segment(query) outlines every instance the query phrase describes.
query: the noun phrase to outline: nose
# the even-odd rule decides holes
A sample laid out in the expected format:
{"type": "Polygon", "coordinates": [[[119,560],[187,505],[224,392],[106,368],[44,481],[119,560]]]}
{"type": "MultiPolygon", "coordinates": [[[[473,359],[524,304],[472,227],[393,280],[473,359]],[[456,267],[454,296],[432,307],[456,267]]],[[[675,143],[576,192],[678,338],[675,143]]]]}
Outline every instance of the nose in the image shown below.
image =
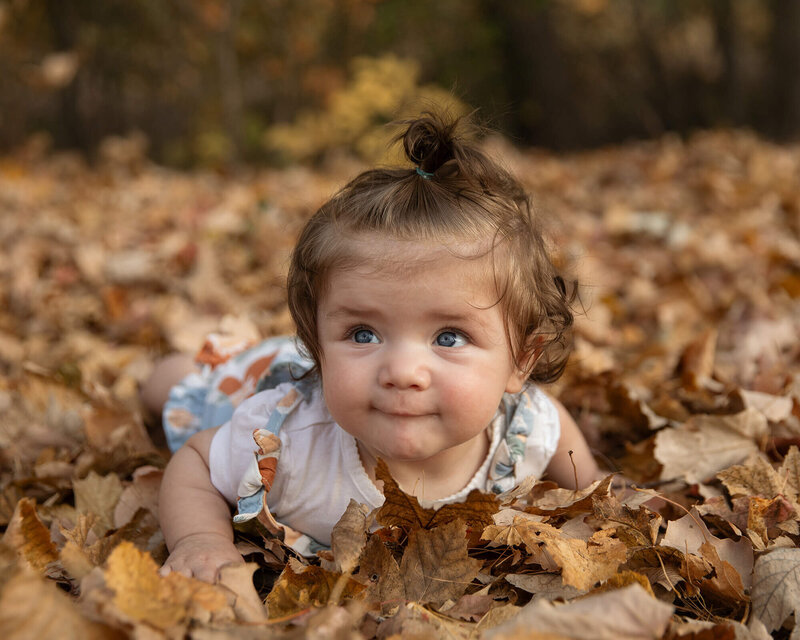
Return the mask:
{"type": "Polygon", "coordinates": [[[383,388],[405,390],[403,389],[422,390],[427,389],[430,385],[430,373],[423,354],[416,349],[399,345],[386,351],[384,359],[379,370],[378,381],[383,388]]]}

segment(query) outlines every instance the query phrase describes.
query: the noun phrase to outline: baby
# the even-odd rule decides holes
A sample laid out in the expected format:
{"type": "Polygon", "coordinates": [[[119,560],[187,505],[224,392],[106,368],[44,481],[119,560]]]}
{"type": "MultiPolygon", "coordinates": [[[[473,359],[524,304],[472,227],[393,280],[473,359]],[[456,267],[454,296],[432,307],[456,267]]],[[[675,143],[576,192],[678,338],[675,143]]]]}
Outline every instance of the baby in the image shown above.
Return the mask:
{"type": "Polygon", "coordinates": [[[294,546],[307,553],[330,542],[331,531],[352,498],[375,509],[384,501],[374,469],[381,458],[402,489],[430,507],[463,500],[473,488],[501,493],[530,475],[548,477],[566,487],[584,486],[596,479],[599,471],[577,426],[562,405],[535,386],[558,378],[565,365],[572,316],[567,288],[551,262],[535,216],[520,183],[459,133],[459,124],[428,113],[408,123],[401,138],[412,168],[374,169],[360,174],[318,210],[306,225],[293,252],[288,279],[288,304],[297,328],[297,339],[272,339],[229,360],[204,377],[192,374],[173,390],[164,412],[165,426],[173,444],[192,431],[196,431],[174,454],[166,469],[160,496],[160,521],[170,554],[162,572],[176,571],[212,581],[223,564],[243,561],[234,545],[230,508],[238,503],[237,521],[256,517],[269,524],[276,520],[305,535],[294,546]],[[233,409],[235,395],[250,395],[233,409]],[[246,371],[244,384],[231,371],[246,371]]]}

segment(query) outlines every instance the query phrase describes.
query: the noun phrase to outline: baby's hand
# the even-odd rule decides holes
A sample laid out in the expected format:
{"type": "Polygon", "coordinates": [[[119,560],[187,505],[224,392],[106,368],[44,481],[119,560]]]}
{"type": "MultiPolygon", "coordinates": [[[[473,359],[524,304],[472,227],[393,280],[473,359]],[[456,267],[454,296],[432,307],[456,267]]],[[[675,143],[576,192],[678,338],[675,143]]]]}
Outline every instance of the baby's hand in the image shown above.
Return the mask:
{"type": "Polygon", "coordinates": [[[244,562],[243,558],[234,545],[227,537],[212,533],[197,533],[185,537],[179,541],[160,570],[162,577],[174,571],[187,576],[192,576],[201,580],[212,583],[217,579],[219,570],[223,565],[244,562]]]}

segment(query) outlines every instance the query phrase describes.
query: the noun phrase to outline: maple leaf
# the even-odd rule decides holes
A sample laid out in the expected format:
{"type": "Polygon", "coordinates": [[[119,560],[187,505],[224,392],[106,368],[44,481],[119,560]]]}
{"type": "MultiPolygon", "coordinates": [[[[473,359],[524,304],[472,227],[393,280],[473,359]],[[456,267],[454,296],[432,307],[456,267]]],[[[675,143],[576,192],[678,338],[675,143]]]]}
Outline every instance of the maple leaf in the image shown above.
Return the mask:
{"type": "Polygon", "coordinates": [[[482,566],[481,561],[467,557],[466,525],[463,521],[455,520],[431,530],[417,529],[411,531],[408,544],[401,560],[400,569],[405,588],[406,598],[423,604],[432,603],[441,603],[448,599],[456,599],[463,594],[482,566]]]}
{"type": "Polygon", "coordinates": [[[796,619],[800,614],[800,549],[792,548],[790,549],[777,549],[761,556],[755,562],[751,595],[753,615],[765,625],[767,631],[771,632],[781,626],[790,614],[794,613],[796,619]]]}
{"type": "Polygon", "coordinates": [[[383,482],[384,504],[377,510],[376,517],[378,523],[384,526],[396,526],[409,530],[417,528],[428,529],[459,519],[476,528],[482,528],[492,523],[492,515],[498,511],[500,504],[496,495],[476,490],[471,491],[464,502],[447,504],[437,510],[422,507],[416,497],[405,493],[391,476],[387,464],[380,458],[376,466],[376,478],[383,482]]]}

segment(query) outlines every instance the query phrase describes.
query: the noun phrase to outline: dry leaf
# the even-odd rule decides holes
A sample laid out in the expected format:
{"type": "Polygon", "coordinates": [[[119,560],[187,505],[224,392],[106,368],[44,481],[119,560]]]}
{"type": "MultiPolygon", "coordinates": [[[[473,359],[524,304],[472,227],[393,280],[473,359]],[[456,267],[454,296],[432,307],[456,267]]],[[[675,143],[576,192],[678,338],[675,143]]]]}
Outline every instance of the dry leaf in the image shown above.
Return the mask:
{"type": "MultiPolygon", "coordinates": [[[[279,577],[269,594],[266,601],[269,618],[273,619],[291,615],[315,607],[321,607],[327,604],[330,596],[343,574],[334,573],[317,566],[303,566],[290,561],[279,577]]],[[[346,575],[345,586],[340,597],[347,599],[362,597],[366,587],[346,575]]]]}
{"type": "Polygon", "coordinates": [[[519,614],[506,623],[486,632],[484,638],[496,640],[518,637],[527,637],[526,632],[534,628],[538,633],[554,634],[575,640],[654,640],[662,637],[672,616],[673,607],[649,596],[640,585],[636,584],[621,589],[583,598],[561,606],[554,606],[546,600],[539,600],[522,607],[519,614]]]}
{"type": "Polygon", "coordinates": [[[365,598],[368,602],[380,604],[382,610],[386,613],[394,609],[405,601],[405,588],[398,563],[378,536],[374,535],[369,538],[360,560],[360,567],[357,576],[361,582],[369,586],[365,598]]]}
{"type": "Polygon", "coordinates": [[[331,536],[331,546],[337,571],[341,573],[351,573],[358,563],[359,558],[366,543],[366,535],[368,527],[367,516],[370,510],[368,506],[359,503],[351,499],[345,512],[333,528],[331,536]]]}
{"type": "Polygon", "coordinates": [[[113,640],[120,637],[120,632],[83,617],[68,596],[52,582],[44,579],[32,571],[23,569],[14,573],[2,587],[0,594],[0,636],[6,640],[24,640],[56,638],[66,640],[113,640]]]}
{"type": "Polygon", "coordinates": [[[58,552],[55,545],[52,541],[49,530],[43,525],[36,512],[35,502],[29,498],[24,498],[18,502],[8,527],[3,537],[2,542],[12,548],[35,569],[43,571],[49,563],[58,560],[58,552]]]}
{"type": "Polygon", "coordinates": [[[778,549],[760,556],[755,563],[751,596],[753,615],[764,624],[768,632],[778,629],[791,614],[800,615],[800,549],[793,548],[789,549],[778,549]]]}
{"type": "Polygon", "coordinates": [[[735,415],[695,415],[680,427],[664,429],[656,434],[655,457],[663,466],[661,479],[685,478],[688,483],[701,482],[728,467],[741,462],[759,450],[759,444],[767,434],[767,422],[763,415],[751,408],[735,415]]]}
{"type": "Polygon", "coordinates": [[[82,480],[75,480],[73,484],[75,497],[75,505],[78,512],[85,514],[93,514],[98,518],[94,528],[97,535],[101,536],[114,527],[114,511],[123,491],[122,483],[117,473],[110,473],[103,477],[92,471],[82,480]]]}
{"type": "Polygon", "coordinates": [[[768,498],[772,498],[782,492],[787,483],[780,476],[767,461],[758,455],[750,464],[733,466],[718,473],[717,475],[732,496],[742,495],[749,496],[760,496],[768,498]]]}
{"type": "Polygon", "coordinates": [[[594,498],[607,495],[614,476],[612,473],[581,490],[577,491],[560,488],[547,491],[541,496],[531,500],[525,511],[534,514],[550,516],[566,515],[571,516],[592,511],[594,498]]]}
{"type": "Polygon", "coordinates": [[[747,539],[743,538],[736,542],[732,540],[717,538],[711,534],[697,512],[694,508],[689,514],[677,520],[668,523],[666,532],[661,542],[662,547],[671,547],[683,553],[702,555],[701,548],[703,544],[707,543],[713,546],[721,559],[732,566],[741,578],[744,588],[749,588],[754,559],[752,547],[747,539]]]}
{"type": "Polygon", "coordinates": [[[113,602],[120,611],[130,619],[164,630],[174,627],[189,619],[195,608],[212,613],[227,607],[227,599],[223,592],[211,585],[173,572],[164,577],[158,576],[158,567],[151,557],[127,542],[121,542],[109,556],[104,574],[106,583],[114,592],[113,602]]]}
{"type": "Polygon", "coordinates": [[[609,536],[607,532],[598,532],[587,542],[566,537],[557,529],[548,524],[515,520],[519,533],[530,551],[543,544],[547,552],[561,569],[563,582],[580,590],[586,590],[615,574],[618,568],[626,559],[626,547],[622,542],[609,536]]]}
{"type": "Polygon", "coordinates": [[[403,578],[407,599],[423,604],[432,603],[441,603],[449,599],[456,599],[463,594],[482,566],[481,561],[467,557],[466,526],[464,522],[456,520],[429,531],[421,529],[411,531],[409,541],[400,565],[400,571],[403,578]]]}
{"type": "Polygon", "coordinates": [[[132,483],[125,487],[119,497],[113,513],[114,528],[118,528],[130,521],[138,509],[143,508],[149,510],[157,519],[158,515],[158,494],[164,470],[151,466],[144,466],[135,470],[132,477],[132,483]]]}
{"type": "Polygon", "coordinates": [[[548,574],[509,574],[505,576],[505,580],[516,587],[533,594],[533,599],[536,600],[542,599],[551,600],[561,599],[570,600],[587,592],[564,583],[560,575],[548,574]]]}

